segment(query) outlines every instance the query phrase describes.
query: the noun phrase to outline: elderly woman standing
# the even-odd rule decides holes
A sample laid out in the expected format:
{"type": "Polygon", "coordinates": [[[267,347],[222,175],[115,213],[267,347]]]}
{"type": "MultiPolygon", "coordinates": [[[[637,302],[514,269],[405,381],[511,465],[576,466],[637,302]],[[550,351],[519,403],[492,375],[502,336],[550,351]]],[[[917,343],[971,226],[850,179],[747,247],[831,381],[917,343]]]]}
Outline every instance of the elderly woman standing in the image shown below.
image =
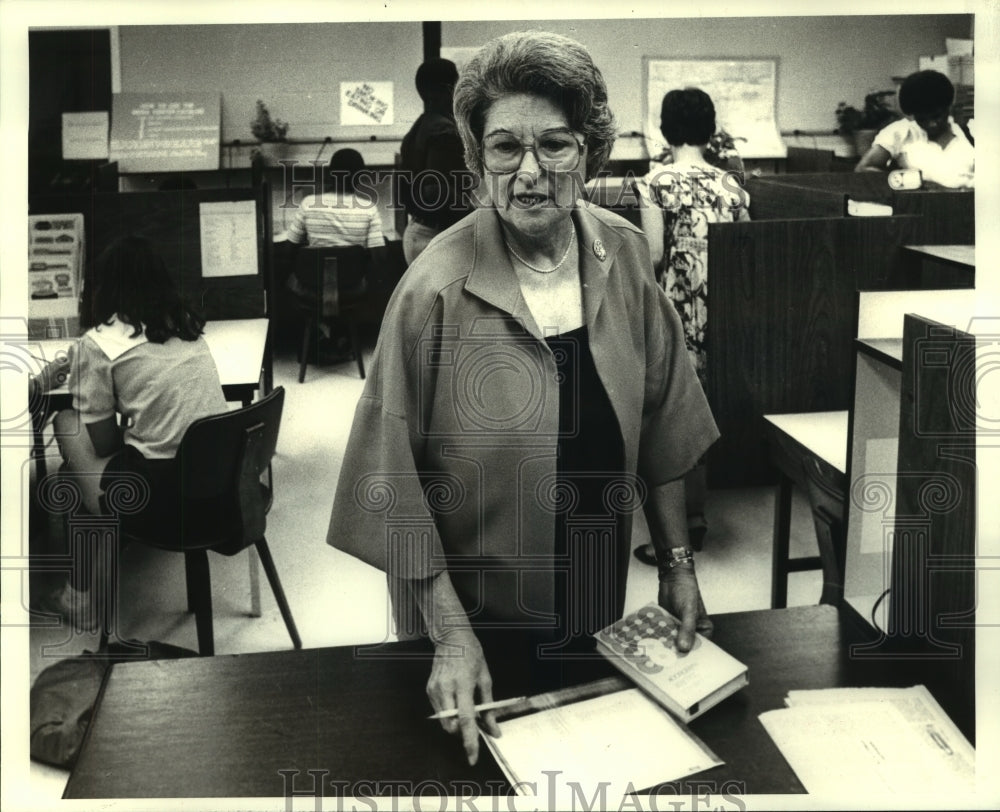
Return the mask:
{"type": "MultiPolygon", "coordinates": [[[[549,33],[520,31],[489,42],[466,66],[455,90],[455,112],[469,167],[483,179],[484,206],[434,239],[404,276],[389,306],[343,462],[328,542],[386,571],[399,634],[426,632],[436,647],[427,693],[435,710],[458,709],[458,717],[441,721],[447,730],[461,733],[470,763],[478,754],[475,702],[492,700],[492,669],[516,660],[516,653],[499,647],[513,629],[549,645],[530,652],[542,658],[585,647],[591,633],[622,616],[633,512],[642,504],[662,564],[658,601],[683,620],[677,647],[688,650],[695,630],[711,632],[686,542],[683,477],[719,435],[687,354],[678,315],[654,279],[645,237],[624,219],[578,200],[585,180],[599,172],[611,151],[614,129],[603,78],[580,43],[549,33]]],[[[480,721],[495,732],[494,716],[487,711],[480,721]]]]}

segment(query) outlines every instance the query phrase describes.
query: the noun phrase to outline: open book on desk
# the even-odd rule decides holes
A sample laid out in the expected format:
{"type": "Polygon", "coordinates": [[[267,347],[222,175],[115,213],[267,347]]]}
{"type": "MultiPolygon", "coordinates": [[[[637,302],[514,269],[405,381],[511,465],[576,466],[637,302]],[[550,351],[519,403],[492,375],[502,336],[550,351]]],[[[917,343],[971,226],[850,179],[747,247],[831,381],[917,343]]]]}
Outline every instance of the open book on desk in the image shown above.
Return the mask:
{"type": "Polygon", "coordinates": [[[517,794],[547,799],[553,809],[573,808],[575,799],[589,804],[593,798],[604,799],[595,808],[619,808],[619,800],[625,795],[709,769],[722,763],[700,740],[639,689],[616,687],[605,679],[612,692],[499,721],[502,737],[495,739],[484,732],[482,736],[517,794]]]}
{"type": "Polygon", "coordinates": [[[626,676],[682,721],[691,721],[748,683],[747,666],[701,635],[697,634],[692,649],[682,655],[674,646],[679,622],[657,604],[648,604],[596,634],[597,649],[626,676]]]}

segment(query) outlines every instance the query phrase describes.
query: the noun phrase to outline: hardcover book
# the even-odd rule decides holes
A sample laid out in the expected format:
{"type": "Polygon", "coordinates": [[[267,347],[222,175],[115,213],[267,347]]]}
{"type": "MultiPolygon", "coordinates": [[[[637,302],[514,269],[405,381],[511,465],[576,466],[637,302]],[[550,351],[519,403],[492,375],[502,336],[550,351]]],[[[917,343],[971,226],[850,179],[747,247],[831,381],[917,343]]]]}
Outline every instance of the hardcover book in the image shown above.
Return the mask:
{"type": "Polygon", "coordinates": [[[597,633],[597,649],[638,686],[683,722],[689,722],[748,684],[747,666],[701,635],[696,633],[694,645],[688,653],[677,652],[675,642],[680,622],[656,604],[649,604],[597,633]]]}

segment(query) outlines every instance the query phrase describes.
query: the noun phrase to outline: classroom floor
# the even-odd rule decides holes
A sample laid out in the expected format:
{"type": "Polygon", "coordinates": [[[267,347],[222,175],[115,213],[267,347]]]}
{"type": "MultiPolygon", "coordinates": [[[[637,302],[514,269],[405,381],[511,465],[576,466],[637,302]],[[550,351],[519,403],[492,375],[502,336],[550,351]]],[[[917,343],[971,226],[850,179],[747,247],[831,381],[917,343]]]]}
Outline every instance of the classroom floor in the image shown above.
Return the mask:
{"type": "MultiPolygon", "coordinates": [[[[389,637],[389,615],[383,574],[324,543],[333,493],[354,409],[363,387],[354,362],[330,366],[309,366],[305,383],[299,385],[294,354],[280,352],[275,364],[275,384],[286,387],[286,400],[277,454],[274,460],[275,500],[268,518],[267,539],[305,647],[316,647],[375,642],[389,637]]],[[[771,488],[710,491],[707,509],[709,532],[697,564],[704,601],[711,614],[769,608],[773,493],[771,488]]],[[[186,611],[183,556],[132,545],[121,551],[121,634],[128,638],[157,641],[197,649],[194,619],[186,611]]],[[[248,617],[250,605],[247,554],[231,557],[211,556],[216,653],[221,655],[290,648],[290,640],[265,579],[261,573],[262,617],[248,617]]],[[[97,646],[97,636],[76,634],[61,627],[33,628],[30,634],[30,678],[59,657],[69,656],[97,646]]],[[[69,772],[31,762],[28,793],[41,804],[60,798],[69,772]]],[[[800,493],[793,504],[791,552],[793,556],[817,553],[809,507],[800,493]]],[[[656,599],[656,570],[631,558],[626,611],[656,599]]],[[[789,605],[817,603],[821,589],[820,572],[792,573],[789,584],[789,605]]],[[[634,547],[645,542],[648,534],[641,517],[635,526],[634,547]]]]}

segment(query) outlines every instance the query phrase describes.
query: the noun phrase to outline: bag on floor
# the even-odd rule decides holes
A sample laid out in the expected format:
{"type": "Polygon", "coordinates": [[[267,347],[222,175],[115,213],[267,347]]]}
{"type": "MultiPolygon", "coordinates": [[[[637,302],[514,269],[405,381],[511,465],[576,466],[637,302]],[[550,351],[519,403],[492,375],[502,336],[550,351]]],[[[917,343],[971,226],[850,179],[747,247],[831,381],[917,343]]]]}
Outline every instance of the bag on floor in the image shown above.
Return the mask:
{"type": "MultiPolygon", "coordinates": [[[[75,763],[106,672],[113,663],[136,660],[135,649],[112,643],[101,657],[88,652],[60,660],[39,673],[30,691],[30,755],[35,760],[58,767],[69,768],[75,763]]],[[[146,659],[167,659],[199,655],[196,651],[153,641],[146,644],[148,648],[146,659]]]]}

